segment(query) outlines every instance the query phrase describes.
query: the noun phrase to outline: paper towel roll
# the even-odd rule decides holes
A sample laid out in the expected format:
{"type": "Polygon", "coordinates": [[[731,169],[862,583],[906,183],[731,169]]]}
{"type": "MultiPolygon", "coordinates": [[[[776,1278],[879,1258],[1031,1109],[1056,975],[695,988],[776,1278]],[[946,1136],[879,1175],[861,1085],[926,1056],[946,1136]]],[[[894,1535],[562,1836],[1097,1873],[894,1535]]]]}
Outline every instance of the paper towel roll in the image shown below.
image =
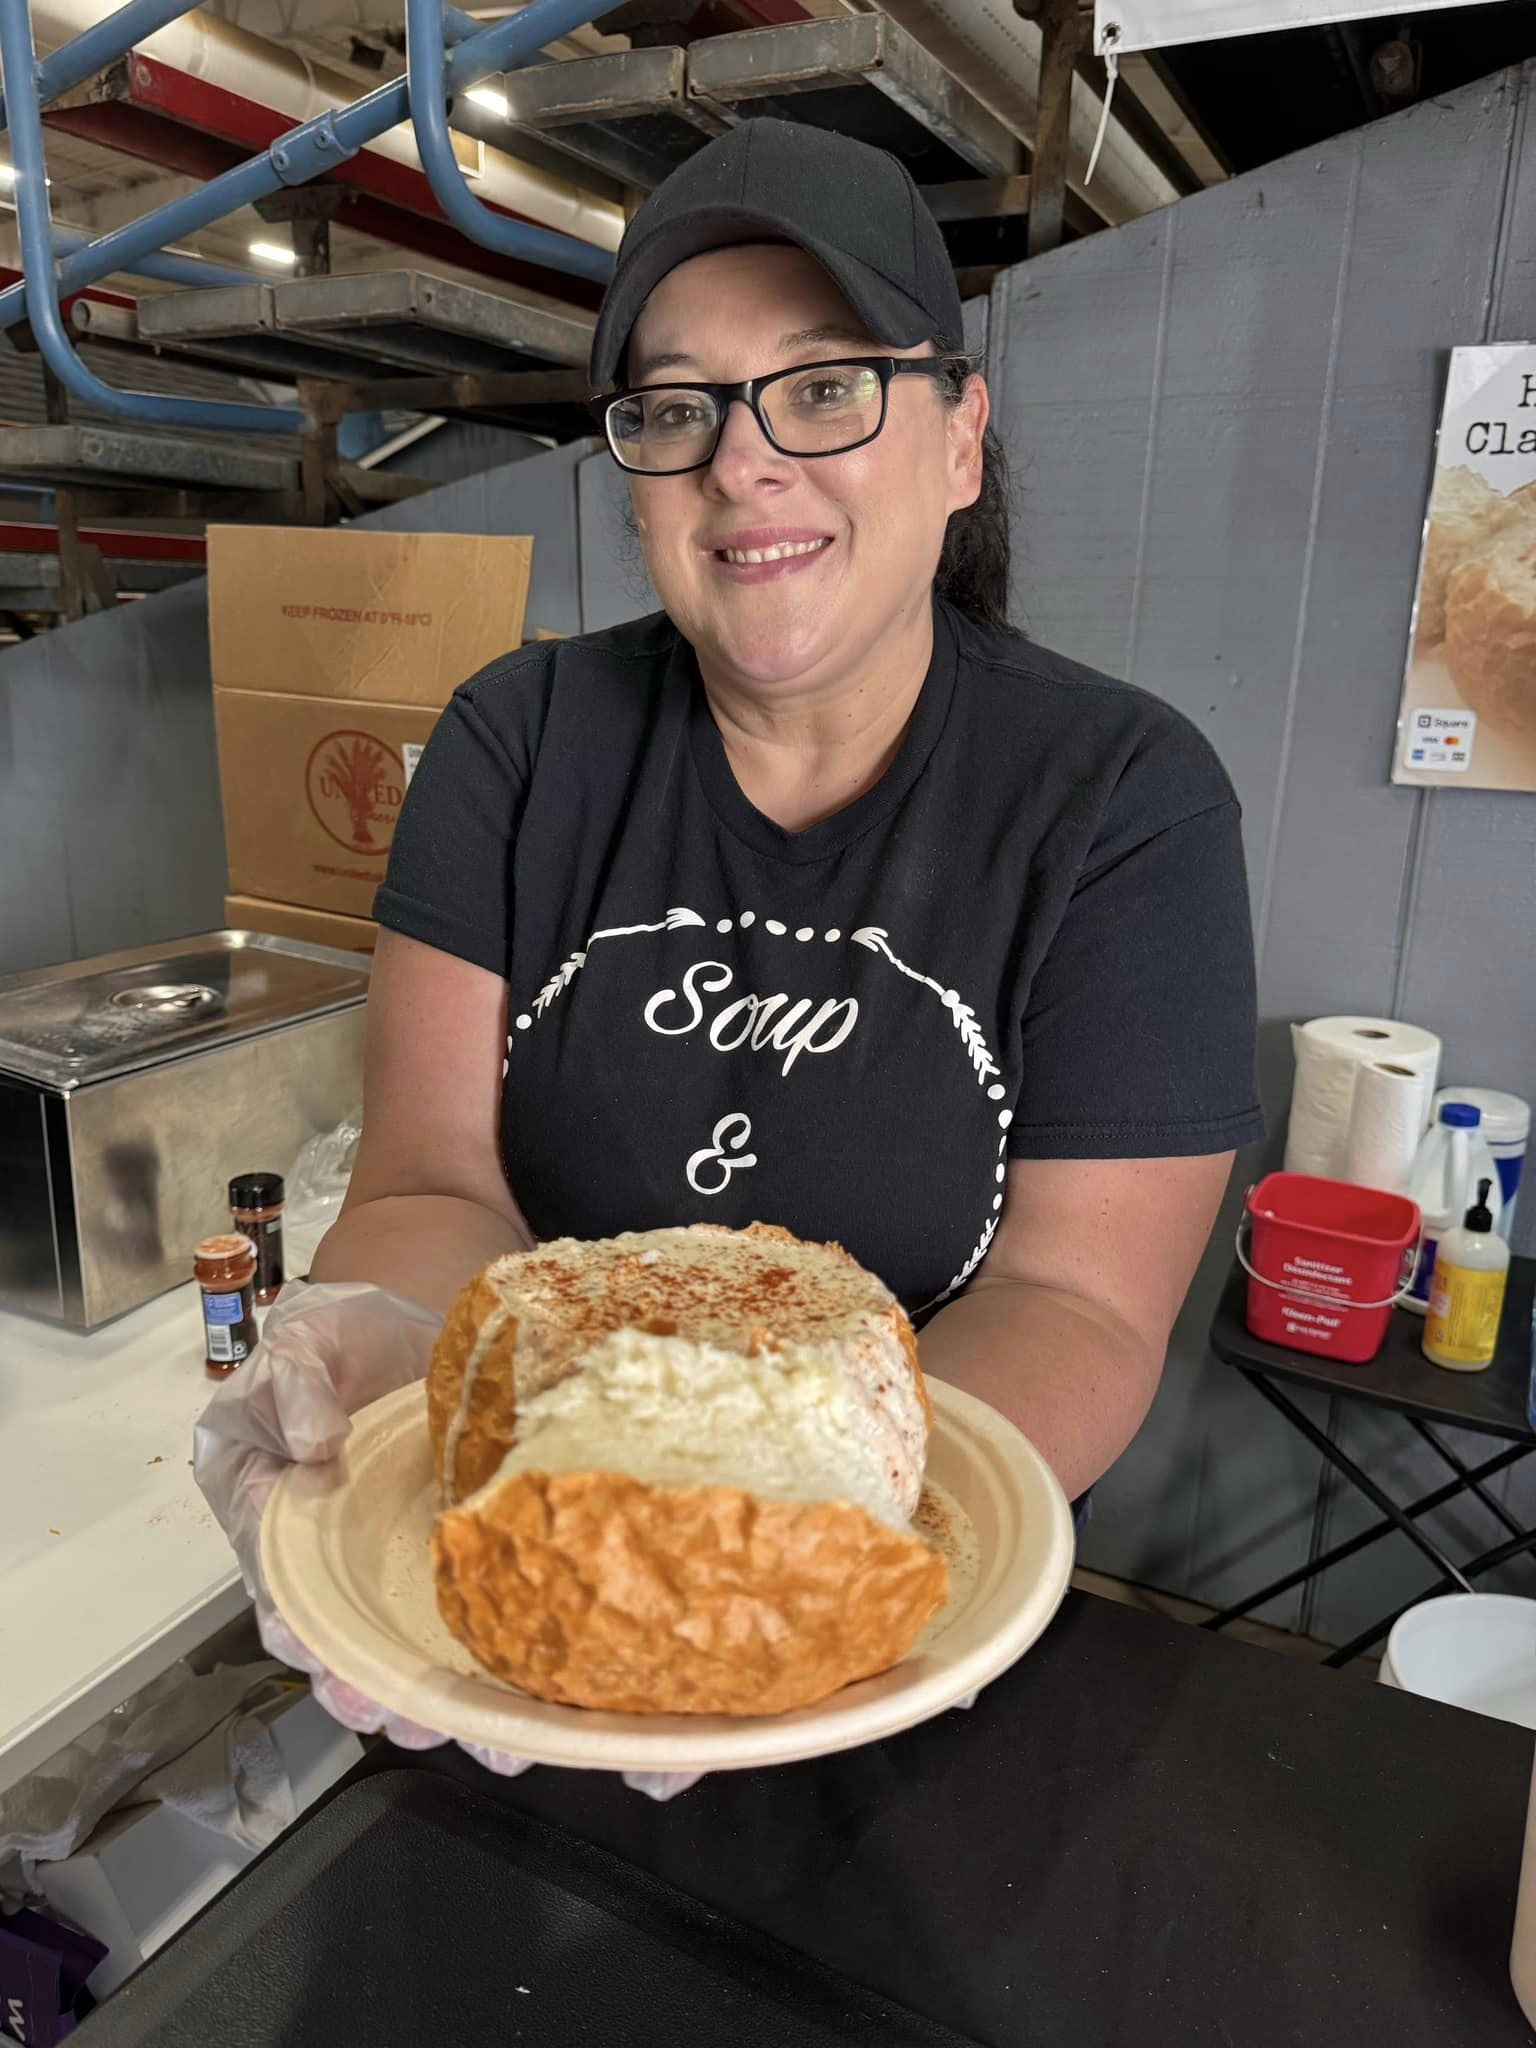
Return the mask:
{"type": "Polygon", "coordinates": [[[1296,1070],[1285,1164],[1288,1171],[1335,1179],[1344,1177],[1345,1154],[1358,1075],[1368,1063],[1401,1067],[1422,1079],[1422,1132],[1438,1074],[1441,1045],[1436,1035],[1412,1025],[1371,1017],[1329,1017],[1292,1027],[1296,1070]]]}
{"type": "Polygon", "coordinates": [[[1355,1185],[1400,1194],[1407,1191],[1415,1156],[1428,1120],[1434,1077],[1397,1063],[1369,1062],[1358,1069],[1338,1177],[1355,1185]]]}

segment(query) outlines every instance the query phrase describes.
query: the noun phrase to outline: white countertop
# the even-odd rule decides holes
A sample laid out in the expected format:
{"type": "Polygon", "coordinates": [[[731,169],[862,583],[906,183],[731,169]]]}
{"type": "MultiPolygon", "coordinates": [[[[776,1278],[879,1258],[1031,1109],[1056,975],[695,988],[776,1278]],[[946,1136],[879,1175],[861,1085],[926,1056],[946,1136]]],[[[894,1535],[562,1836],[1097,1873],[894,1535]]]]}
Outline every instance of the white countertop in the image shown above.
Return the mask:
{"type": "Polygon", "coordinates": [[[191,1283],[88,1335],[0,1312],[0,1792],[242,1611],[246,1599],[232,1552],[193,1483],[192,1427],[214,1388],[204,1369],[198,1290],[191,1283]]]}

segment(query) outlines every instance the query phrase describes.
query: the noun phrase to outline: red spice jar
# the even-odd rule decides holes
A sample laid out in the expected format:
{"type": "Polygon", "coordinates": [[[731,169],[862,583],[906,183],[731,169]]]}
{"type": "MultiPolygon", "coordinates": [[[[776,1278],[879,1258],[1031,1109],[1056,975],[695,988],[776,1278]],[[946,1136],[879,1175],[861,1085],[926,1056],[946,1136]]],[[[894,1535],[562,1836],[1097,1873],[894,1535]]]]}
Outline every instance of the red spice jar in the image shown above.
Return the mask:
{"type": "Polygon", "coordinates": [[[194,1274],[202,1291],[206,1370],[211,1378],[226,1379],[248,1358],[258,1339],[252,1290],[257,1267],[256,1246],[244,1235],[224,1234],[201,1241],[194,1253],[194,1274]]]}
{"type": "Polygon", "coordinates": [[[258,1306],[267,1307],[275,1300],[284,1282],[282,1222],[285,1191],[283,1177],[267,1171],[237,1175],[229,1184],[228,1193],[234,1230],[250,1238],[258,1255],[253,1297],[258,1306]]]}

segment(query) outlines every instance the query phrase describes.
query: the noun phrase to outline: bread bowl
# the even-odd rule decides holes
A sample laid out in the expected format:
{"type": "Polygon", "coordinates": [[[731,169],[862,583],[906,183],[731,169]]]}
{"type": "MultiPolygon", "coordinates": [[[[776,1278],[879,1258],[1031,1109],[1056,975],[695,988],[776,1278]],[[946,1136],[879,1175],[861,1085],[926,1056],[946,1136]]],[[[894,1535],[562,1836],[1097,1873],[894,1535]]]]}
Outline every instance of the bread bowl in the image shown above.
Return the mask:
{"type": "Polygon", "coordinates": [[[1518,520],[1464,562],[1451,577],[1447,601],[1446,663],[1465,703],[1489,728],[1536,748],[1536,518],[1518,520]]]}
{"type": "Polygon", "coordinates": [[[1522,507],[1492,488],[1480,474],[1464,465],[1438,471],[1431,496],[1419,592],[1417,636],[1419,644],[1426,647],[1444,639],[1447,629],[1447,602],[1450,579],[1469,555],[1490,543],[1506,525],[1522,517],[1522,507]]]}
{"type": "Polygon", "coordinates": [[[697,1225],[585,1243],[567,1239],[497,1261],[464,1290],[446,1322],[428,1377],[429,1426],[445,1505],[432,1534],[438,1602],[448,1627],[488,1670],[537,1697],[619,1712],[771,1713],[808,1705],[901,1659],[947,1594],[945,1562],[914,1528],[930,1419],[911,1326],[893,1295],[837,1246],[809,1245],[766,1225],[735,1232],[697,1225]]]}

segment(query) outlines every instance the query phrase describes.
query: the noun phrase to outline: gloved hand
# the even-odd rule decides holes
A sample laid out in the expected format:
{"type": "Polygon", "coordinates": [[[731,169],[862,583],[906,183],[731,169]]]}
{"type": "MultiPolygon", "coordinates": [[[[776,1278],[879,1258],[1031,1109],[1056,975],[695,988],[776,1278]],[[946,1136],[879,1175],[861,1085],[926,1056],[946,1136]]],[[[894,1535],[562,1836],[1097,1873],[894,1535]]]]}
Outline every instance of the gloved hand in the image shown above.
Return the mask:
{"type": "MultiPolygon", "coordinates": [[[[351,1414],[396,1389],[424,1378],[442,1317],[370,1283],[294,1283],[287,1285],[267,1316],[261,1342],[248,1362],[216,1392],[194,1430],[194,1477],[235,1550],[255,1610],[261,1639],[270,1654],[309,1674],[317,1701],[343,1725],[360,1733],[383,1733],[403,1749],[441,1746],[449,1738],[389,1711],[338,1679],[292,1633],[274,1607],[260,1565],[260,1522],[268,1497],[281,1474],[292,1463],[318,1463],[336,1455],[351,1429],[351,1414]]],[[[697,1773],[625,1773],[626,1783],[660,1800],[696,1783],[697,1773]]],[[[462,1743],[465,1752],[500,1775],[516,1775],[531,1767],[529,1760],[462,1743]]]]}

